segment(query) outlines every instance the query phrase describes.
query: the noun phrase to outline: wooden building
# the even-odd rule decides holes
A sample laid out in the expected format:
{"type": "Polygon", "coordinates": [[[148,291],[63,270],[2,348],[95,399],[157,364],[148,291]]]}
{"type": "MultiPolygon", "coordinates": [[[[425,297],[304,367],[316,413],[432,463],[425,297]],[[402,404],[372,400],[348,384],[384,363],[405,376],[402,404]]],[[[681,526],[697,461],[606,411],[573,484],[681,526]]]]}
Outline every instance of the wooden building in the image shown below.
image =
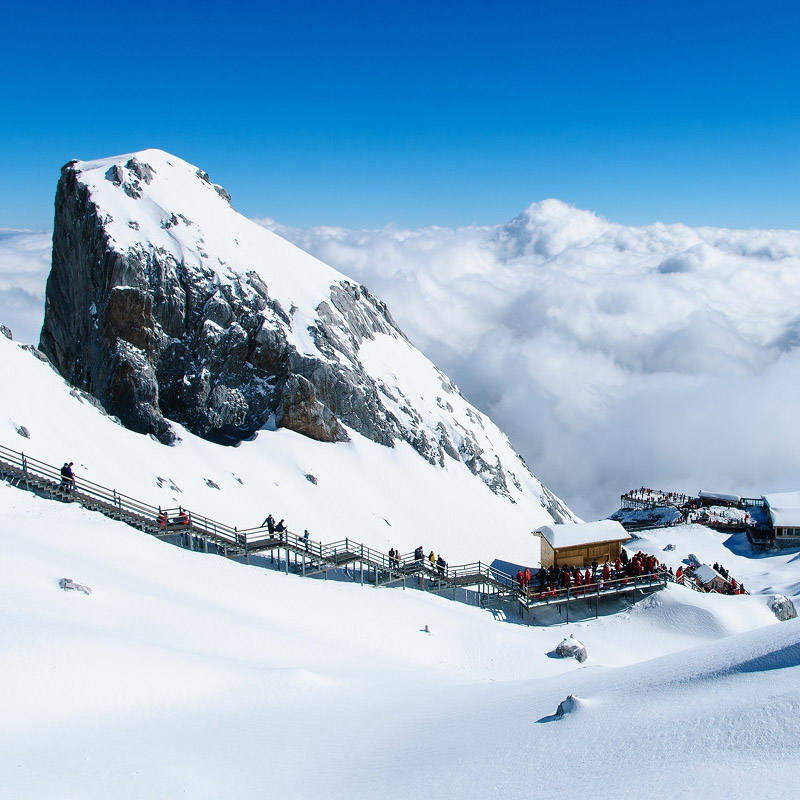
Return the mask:
{"type": "Polygon", "coordinates": [[[532,533],[541,539],[541,550],[540,563],[544,567],[568,565],[573,566],[588,566],[595,560],[600,566],[607,561],[612,562],[621,552],[622,543],[631,538],[620,523],[612,520],[602,520],[598,522],[543,525],[532,533]]]}
{"type": "Polygon", "coordinates": [[[765,495],[763,497],[773,531],[775,544],[792,547],[800,545],[800,492],[788,492],[765,495]]]}
{"type": "Polygon", "coordinates": [[[722,591],[727,583],[726,579],[712,567],[706,564],[702,564],[694,570],[693,576],[697,584],[707,591],[722,591]]]}
{"type": "Polygon", "coordinates": [[[707,507],[714,506],[739,507],[742,498],[736,495],[704,491],[701,490],[698,494],[698,499],[701,505],[707,507]]]}

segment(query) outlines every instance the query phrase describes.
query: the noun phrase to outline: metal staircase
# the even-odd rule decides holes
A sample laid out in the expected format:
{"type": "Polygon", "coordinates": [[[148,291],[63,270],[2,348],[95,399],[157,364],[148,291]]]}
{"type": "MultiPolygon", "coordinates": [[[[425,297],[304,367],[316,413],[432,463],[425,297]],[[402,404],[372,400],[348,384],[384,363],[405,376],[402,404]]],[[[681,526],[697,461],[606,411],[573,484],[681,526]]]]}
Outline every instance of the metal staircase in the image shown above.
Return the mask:
{"type": "Polygon", "coordinates": [[[541,592],[532,587],[520,587],[513,577],[480,561],[462,565],[441,567],[412,553],[393,557],[348,538],[330,543],[309,540],[289,531],[275,532],[264,526],[244,529],[214,520],[184,507],[165,508],[154,506],[85,479],[80,479],[73,485],[65,485],[58,468],[0,444],[0,477],[13,485],[55,500],[78,503],[87,509],[128,524],[151,535],[172,541],[193,550],[218,553],[229,558],[243,558],[249,563],[251,555],[268,554],[274,562],[276,554],[284,570],[307,577],[323,575],[327,579],[329,571],[336,570],[361,583],[377,586],[404,585],[412,578],[421,589],[434,593],[452,592],[454,599],[458,590],[469,589],[478,593],[482,606],[496,600],[518,602],[521,616],[529,621],[534,610],[547,606],[566,606],[568,621],[570,604],[580,601],[594,601],[597,615],[601,597],[651,592],[665,587],[670,576],[662,574],[612,580],[577,589],[570,588],[541,592]]]}

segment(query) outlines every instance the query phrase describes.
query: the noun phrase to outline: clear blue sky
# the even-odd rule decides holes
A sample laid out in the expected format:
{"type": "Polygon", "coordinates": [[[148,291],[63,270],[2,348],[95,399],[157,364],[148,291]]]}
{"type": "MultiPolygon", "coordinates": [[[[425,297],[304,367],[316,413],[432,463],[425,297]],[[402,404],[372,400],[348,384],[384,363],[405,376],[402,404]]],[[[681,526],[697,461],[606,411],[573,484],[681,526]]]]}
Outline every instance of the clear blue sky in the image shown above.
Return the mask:
{"type": "Polygon", "coordinates": [[[659,220],[738,227],[800,227],[800,5],[794,0],[674,0],[665,3],[646,0],[533,0],[489,3],[406,0],[402,3],[234,2],[41,3],[35,1],[6,6],[0,62],[3,86],[0,108],[0,227],[49,227],[59,166],[73,158],[89,159],[152,147],[162,148],[204,168],[232,193],[235,206],[249,216],[270,216],[290,225],[336,224],[352,227],[443,225],[505,222],[533,201],[553,196],[627,224],[659,220]]]}

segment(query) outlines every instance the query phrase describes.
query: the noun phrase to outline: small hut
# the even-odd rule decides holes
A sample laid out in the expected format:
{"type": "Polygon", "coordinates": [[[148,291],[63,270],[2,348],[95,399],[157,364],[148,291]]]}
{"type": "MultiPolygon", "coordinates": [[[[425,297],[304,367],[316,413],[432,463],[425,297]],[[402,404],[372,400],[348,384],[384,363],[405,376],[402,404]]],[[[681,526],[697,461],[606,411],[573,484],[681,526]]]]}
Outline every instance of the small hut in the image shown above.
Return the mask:
{"type": "Polygon", "coordinates": [[[763,498],[773,530],[776,544],[787,546],[797,546],[800,542],[800,492],[765,494],[763,498]]]}
{"type": "Polygon", "coordinates": [[[612,520],[602,520],[597,522],[543,525],[532,533],[541,539],[541,551],[540,562],[543,567],[567,565],[574,566],[588,566],[595,560],[599,565],[607,561],[613,561],[621,552],[622,543],[631,538],[620,523],[612,520]]]}
{"type": "Polygon", "coordinates": [[[698,499],[701,505],[707,507],[715,506],[734,507],[738,507],[741,501],[741,497],[737,495],[704,491],[701,490],[698,494],[698,499]]]}
{"type": "Polygon", "coordinates": [[[694,570],[693,576],[695,580],[700,586],[708,591],[721,591],[725,586],[727,582],[724,577],[710,566],[706,564],[703,564],[694,570]]]}

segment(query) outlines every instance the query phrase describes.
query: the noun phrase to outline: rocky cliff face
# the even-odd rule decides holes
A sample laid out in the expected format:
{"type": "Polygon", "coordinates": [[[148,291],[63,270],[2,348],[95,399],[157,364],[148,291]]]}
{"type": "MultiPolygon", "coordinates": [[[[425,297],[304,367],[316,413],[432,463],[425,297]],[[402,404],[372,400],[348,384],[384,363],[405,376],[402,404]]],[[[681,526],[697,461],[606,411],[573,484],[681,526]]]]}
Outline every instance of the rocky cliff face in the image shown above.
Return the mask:
{"type": "Polygon", "coordinates": [[[63,168],[56,195],[52,269],[47,283],[45,320],[39,345],[66,379],[95,396],[128,427],[170,443],[176,437],[170,419],[207,439],[234,445],[263,428],[284,427],[318,440],[341,443],[354,431],[387,447],[404,440],[432,465],[460,461],[494,491],[513,500],[516,493],[534,491],[555,519],[572,519],[571,513],[532,476],[499,429],[467,403],[452,383],[409,344],[382,302],[344,276],[233,211],[228,194],[200,170],[168,154],[156,150],[95,162],[71,162],[63,168]]]}

